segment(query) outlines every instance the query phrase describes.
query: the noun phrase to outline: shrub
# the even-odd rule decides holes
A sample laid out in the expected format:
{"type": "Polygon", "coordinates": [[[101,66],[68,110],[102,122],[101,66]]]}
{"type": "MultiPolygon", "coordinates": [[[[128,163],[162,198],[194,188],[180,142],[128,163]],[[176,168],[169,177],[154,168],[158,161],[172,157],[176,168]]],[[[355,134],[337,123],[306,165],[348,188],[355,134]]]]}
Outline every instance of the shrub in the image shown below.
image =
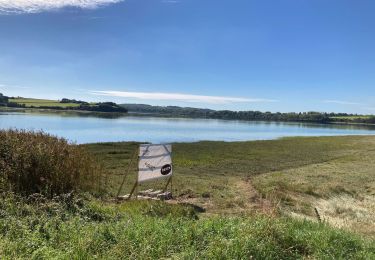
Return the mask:
{"type": "Polygon", "coordinates": [[[42,132],[31,132],[20,130],[2,130],[0,133],[0,184],[4,190],[11,191],[23,195],[29,195],[35,193],[40,193],[49,198],[57,195],[79,190],[90,191],[100,191],[103,172],[100,166],[88,155],[83,148],[77,145],[68,143],[65,139],[54,137],[42,132]]]}

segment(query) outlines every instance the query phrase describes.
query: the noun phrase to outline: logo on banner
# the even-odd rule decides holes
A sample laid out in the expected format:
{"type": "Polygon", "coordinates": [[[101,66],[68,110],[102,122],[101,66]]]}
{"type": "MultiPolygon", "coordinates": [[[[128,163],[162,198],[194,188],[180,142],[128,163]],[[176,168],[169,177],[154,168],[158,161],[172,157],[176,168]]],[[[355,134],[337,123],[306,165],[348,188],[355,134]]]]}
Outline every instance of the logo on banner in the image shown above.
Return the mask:
{"type": "Polygon", "coordinates": [[[168,164],[164,165],[161,169],[161,174],[163,175],[167,175],[171,173],[172,167],[170,164],[168,164]]]}

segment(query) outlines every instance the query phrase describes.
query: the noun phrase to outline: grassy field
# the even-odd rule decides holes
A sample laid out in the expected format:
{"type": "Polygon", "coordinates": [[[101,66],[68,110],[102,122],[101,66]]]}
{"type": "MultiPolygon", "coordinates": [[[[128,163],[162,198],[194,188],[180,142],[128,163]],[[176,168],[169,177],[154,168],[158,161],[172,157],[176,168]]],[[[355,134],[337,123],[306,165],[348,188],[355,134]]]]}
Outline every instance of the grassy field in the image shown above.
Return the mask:
{"type": "Polygon", "coordinates": [[[333,119],[339,119],[343,120],[352,121],[358,119],[368,119],[372,117],[370,116],[362,115],[364,116],[342,116],[330,117],[333,119]]]}
{"type": "Polygon", "coordinates": [[[45,106],[52,107],[60,107],[64,108],[69,107],[78,107],[79,105],[80,104],[70,103],[60,103],[59,101],[51,100],[38,99],[26,98],[14,98],[16,99],[11,99],[8,101],[24,105],[27,107],[32,107],[30,106],[37,107],[41,107],[45,106]]]}
{"type": "MultiPolygon", "coordinates": [[[[315,207],[325,220],[333,225],[371,236],[375,236],[375,137],[365,136],[347,137],[324,137],[292,138],[270,141],[240,142],[234,143],[216,142],[182,143],[173,145],[175,174],[173,184],[173,191],[177,199],[202,206],[210,213],[236,214],[246,212],[260,211],[273,212],[316,220],[315,207]]],[[[133,143],[105,143],[85,145],[96,156],[112,174],[109,181],[112,194],[116,193],[123,175],[131,157],[139,144],[133,143]]],[[[123,193],[129,191],[135,180],[136,164],[134,164],[132,174],[127,180],[123,193]]]]}
{"type": "MultiPolygon", "coordinates": [[[[168,203],[153,201],[134,201],[119,203],[113,200],[126,169],[139,144],[135,143],[108,143],[83,145],[110,174],[107,179],[109,195],[98,197],[85,193],[62,194],[51,199],[36,194],[26,197],[10,193],[0,193],[0,259],[210,259],[375,259],[374,199],[375,195],[375,136],[349,137],[330,137],[292,138],[270,141],[242,142],[231,143],[219,142],[181,143],[173,145],[174,155],[174,171],[173,192],[176,199],[168,203]],[[322,221],[317,221],[316,208],[322,221]]],[[[49,161],[59,162],[58,157],[41,149],[39,158],[43,163],[39,171],[43,172],[48,169],[49,161]]],[[[128,178],[122,194],[128,193],[135,180],[136,162],[128,178]]],[[[5,155],[1,152],[10,148],[0,143],[0,157],[5,155]]],[[[71,165],[65,159],[62,165],[71,165]]],[[[156,183],[161,188],[164,183],[156,183]]]]}

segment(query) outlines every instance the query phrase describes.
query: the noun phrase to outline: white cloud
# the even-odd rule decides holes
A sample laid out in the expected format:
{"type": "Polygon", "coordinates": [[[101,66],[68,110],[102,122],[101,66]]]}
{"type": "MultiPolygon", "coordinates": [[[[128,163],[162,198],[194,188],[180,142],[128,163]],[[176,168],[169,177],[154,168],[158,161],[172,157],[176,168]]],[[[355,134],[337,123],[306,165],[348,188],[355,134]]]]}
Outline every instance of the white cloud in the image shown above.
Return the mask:
{"type": "Polygon", "coordinates": [[[177,4],[181,2],[178,0],[163,0],[160,2],[168,4],[177,4]]]}
{"type": "Polygon", "coordinates": [[[0,13],[36,13],[49,10],[57,9],[65,7],[91,8],[95,8],[105,4],[117,3],[123,0],[0,0],[0,13]]]}
{"type": "Polygon", "coordinates": [[[352,102],[337,100],[326,100],[322,102],[326,103],[330,103],[344,105],[361,105],[361,103],[352,102]]]}
{"type": "Polygon", "coordinates": [[[269,102],[276,102],[276,100],[255,98],[246,98],[232,97],[210,96],[198,95],[175,93],[158,93],[136,92],[110,91],[90,91],[91,94],[95,95],[116,97],[129,98],[133,98],[147,100],[169,100],[187,102],[196,102],[214,104],[242,103],[269,102]]]}

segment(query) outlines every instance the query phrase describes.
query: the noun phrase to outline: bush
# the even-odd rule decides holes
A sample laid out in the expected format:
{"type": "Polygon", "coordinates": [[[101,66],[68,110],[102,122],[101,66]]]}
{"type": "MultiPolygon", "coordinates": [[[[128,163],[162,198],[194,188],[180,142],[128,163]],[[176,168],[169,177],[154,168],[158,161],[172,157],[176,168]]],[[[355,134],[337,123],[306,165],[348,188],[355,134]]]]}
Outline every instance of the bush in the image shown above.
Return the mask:
{"type": "Polygon", "coordinates": [[[19,130],[2,130],[0,133],[0,184],[4,190],[11,191],[23,195],[29,195],[35,193],[40,193],[49,198],[57,195],[79,190],[90,191],[100,191],[103,172],[100,166],[88,155],[83,148],[73,144],[69,144],[65,139],[57,138],[42,132],[30,132],[19,130]]]}

